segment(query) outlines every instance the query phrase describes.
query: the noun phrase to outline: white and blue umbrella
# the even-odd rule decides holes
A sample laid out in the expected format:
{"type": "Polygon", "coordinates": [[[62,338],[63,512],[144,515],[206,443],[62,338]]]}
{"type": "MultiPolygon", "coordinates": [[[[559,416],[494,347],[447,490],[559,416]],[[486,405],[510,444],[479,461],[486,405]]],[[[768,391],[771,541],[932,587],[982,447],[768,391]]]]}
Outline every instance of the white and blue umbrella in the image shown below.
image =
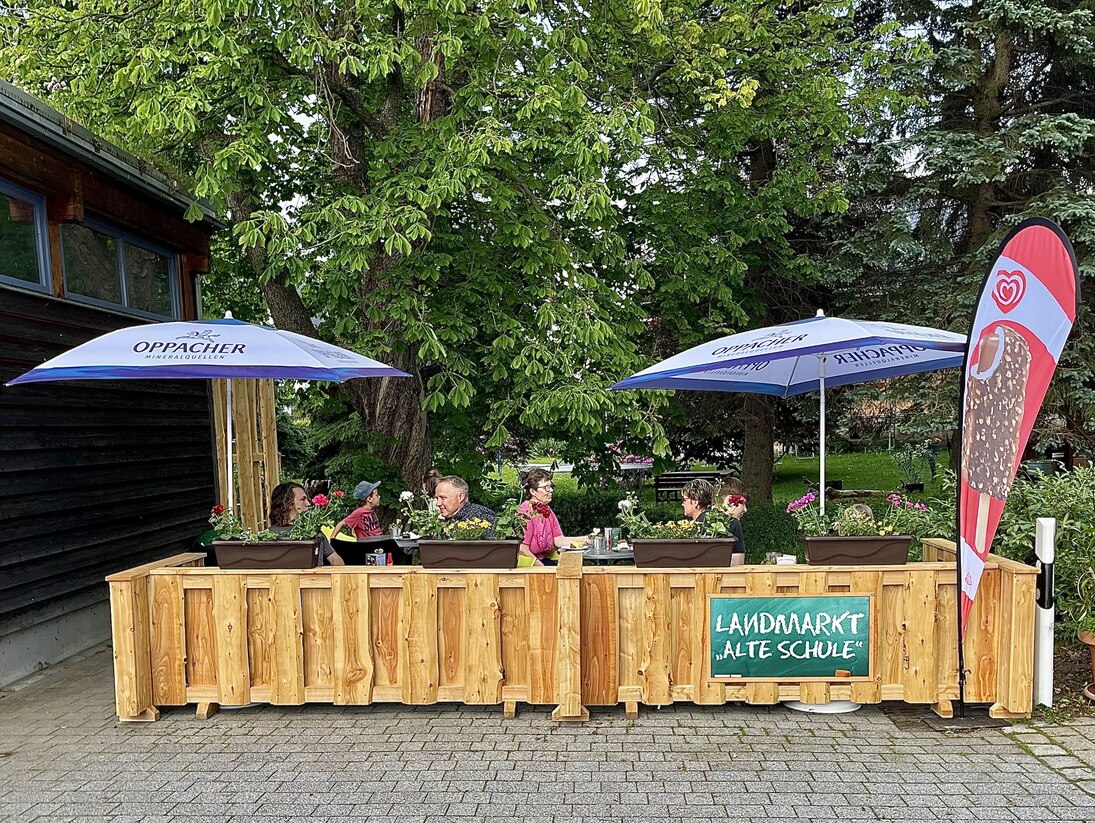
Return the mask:
{"type": "Polygon", "coordinates": [[[231,474],[232,456],[232,414],[231,379],[267,378],[342,382],[357,377],[410,377],[404,372],[351,351],[302,335],[228,318],[214,320],[169,322],[134,326],[112,331],[67,351],[9,382],[8,386],[36,382],[74,380],[228,378],[227,445],[229,508],[233,506],[231,474]]]}
{"type": "Polygon", "coordinates": [[[613,389],[667,389],[756,393],[785,397],[820,390],[820,506],[824,512],[825,470],[825,387],[854,384],[903,375],[961,366],[968,337],[952,332],[907,324],[826,317],[820,310],[816,317],[777,326],[738,333],[694,347],[646,369],[614,385],[613,389]]]}

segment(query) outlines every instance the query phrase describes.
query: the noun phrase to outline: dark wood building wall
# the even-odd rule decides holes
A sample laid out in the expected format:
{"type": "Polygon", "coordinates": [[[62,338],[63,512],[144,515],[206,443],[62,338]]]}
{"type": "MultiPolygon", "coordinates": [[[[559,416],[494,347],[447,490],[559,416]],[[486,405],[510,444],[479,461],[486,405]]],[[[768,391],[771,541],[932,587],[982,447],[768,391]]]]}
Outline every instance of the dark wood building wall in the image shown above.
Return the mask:
{"type": "MultiPolygon", "coordinates": [[[[79,381],[0,387],[0,636],[100,601],[106,597],[104,575],[185,549],[205,528],[216,488],[208,381],[79,381]]],[[[71,348],[108,331],[142,322],[136,318],[0,285],[0,384],[71,348]]]]}

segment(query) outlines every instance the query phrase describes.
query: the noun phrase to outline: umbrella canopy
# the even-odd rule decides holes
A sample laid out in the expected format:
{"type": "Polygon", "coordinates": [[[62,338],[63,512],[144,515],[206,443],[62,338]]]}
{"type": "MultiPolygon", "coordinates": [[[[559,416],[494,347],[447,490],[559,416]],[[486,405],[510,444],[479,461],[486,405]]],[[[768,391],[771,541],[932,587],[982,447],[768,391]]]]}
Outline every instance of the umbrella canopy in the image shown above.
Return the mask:
{"type": "Polygon", "coordinates": [[[340,347],[294,333],[244,322],[228,317],[216,320],[168,322],[128,327],[104,334],[43,363],[6,384],[10,386],[26,383],[71,380],[228,378],[226,447],[228,507],[234,509],[232,443],[232,379],[269,378],[341,382],[358,377],[410,377],[404,372],[340,347]]]}
{"type": "Polygon", "coordinates": [[[406,373],[348,350],[294,333],[225,318],[217,320],[172,322],[129,327],[110,332],[61,354],[11,381],[7,385],[58,380],[125,379],[263,378],[338,381],[363,377],[408,377],[406,373]]]}
{"type": "Polygon", "coordinates": [[[826,317],[820,310],[816,317],[777,326],[730,335],[693,348],[650,367],[612,386],[613,389],[669,389],[758,393],[787,397],[820,390],[820,511],[825,512],[825,388],[961,366],[968,337],[952,332],[905,324],[826,317]]]}
{"type": "Polygon", "coordinates": [[[705,343],[660,362],[614,385],[614,389],[673,389],[759,393],[788,397],[833,386],[840,386],[961,365],[967,339],[965,335],[914,325],[827,317],[819,312],[819,316],[778,326],[738,333],[705,343]]]}

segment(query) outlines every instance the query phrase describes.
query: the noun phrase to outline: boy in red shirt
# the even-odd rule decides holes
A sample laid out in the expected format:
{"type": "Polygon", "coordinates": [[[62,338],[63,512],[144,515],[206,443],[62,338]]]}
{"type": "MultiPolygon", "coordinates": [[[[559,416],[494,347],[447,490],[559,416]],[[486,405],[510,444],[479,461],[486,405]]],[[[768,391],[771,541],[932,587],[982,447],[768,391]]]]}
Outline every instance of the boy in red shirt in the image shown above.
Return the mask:
{"type": "Polygon", "coordinates": [[[363,504],[340,521],[334,528],[331,536],[332,540],[338,536],[344,527],[350,527],[356,539],[381,536],[382,532],[376,510],[380,502],[378,489],[380,482],[363,481],[354,489],[353,496],[363,504]]]}

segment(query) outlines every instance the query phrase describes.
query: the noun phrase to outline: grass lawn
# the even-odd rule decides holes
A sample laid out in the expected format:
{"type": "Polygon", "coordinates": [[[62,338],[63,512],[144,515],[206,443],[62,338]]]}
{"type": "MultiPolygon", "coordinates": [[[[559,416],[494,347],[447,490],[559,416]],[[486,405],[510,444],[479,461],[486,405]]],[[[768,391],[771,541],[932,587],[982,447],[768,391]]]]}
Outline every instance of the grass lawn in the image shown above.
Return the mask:
{"type": "MultiPolygon", "coordinates": [[[[875,489],[888,492],[898,490],[904,479],[901,471],[892,459],[888,451],[863,453],[831,454],[826,456],[826,475],[828,479],[842,479],[845,489],[875,489]]],[[[787,454],[775,465],[773,477],[773,503],[783,505],[802,496],[807,490],[803,477],[816,484],[819,468],[818,456],[798,458],[787,454]]],[[[578,492],[577,481],[568,473],[558,473],[553,476],[556,490],[565,493],[578,492]]],[[[518,479],[516,468],[505,465],[502,478],[509,484],[517,485],[518,479]]],[[[648,480],[640,495],[641,501],[648,505],[653,503],[653,486],[648,480]]],[[[924,495],[929,496],[940,494],[939,482],[928,480],[924,495]]],[[[945,452],[939,456],[939,467],[946,467],[947,456],[945,452]]],[[[530,462],[550,463],[552,458],[536,458],[530,462]]]]}

